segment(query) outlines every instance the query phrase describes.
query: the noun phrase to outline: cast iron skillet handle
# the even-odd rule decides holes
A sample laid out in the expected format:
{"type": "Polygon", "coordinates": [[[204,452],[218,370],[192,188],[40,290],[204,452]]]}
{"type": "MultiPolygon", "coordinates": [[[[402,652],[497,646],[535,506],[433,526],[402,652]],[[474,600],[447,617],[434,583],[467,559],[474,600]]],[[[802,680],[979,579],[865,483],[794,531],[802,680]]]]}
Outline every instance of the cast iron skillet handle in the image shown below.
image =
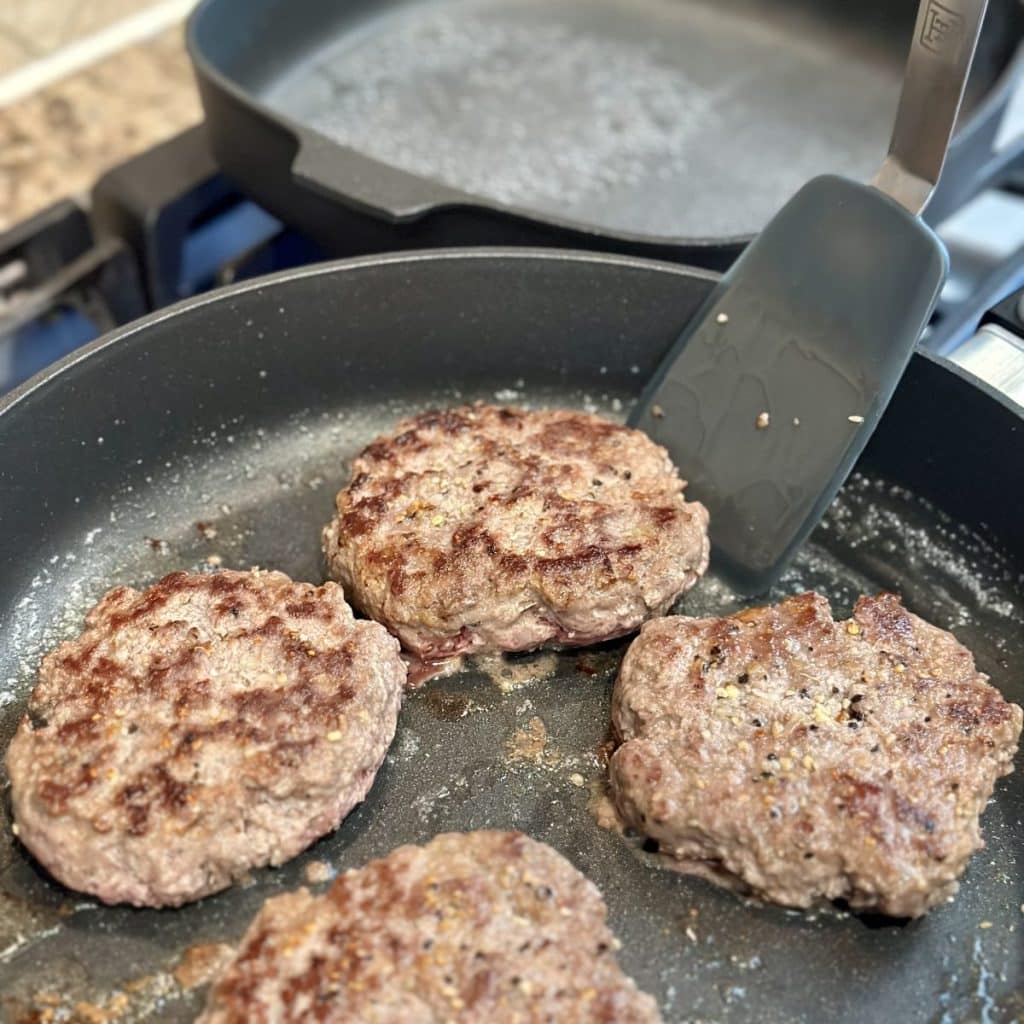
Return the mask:
{"type": "Polygon", "coordinates": [[[307,186],[330,196],[333,200],[360,208],[376,216],[395,221],[412,220],[438,207],[480,203],[466,193],[425,179],[372,159],[349,148],[342,147],[314,130],[296,131],[299,146],[291,168],[293,176],[307,186]]]}
{"type": "Polygon", "coordinates": [[[956,122],[971,63],[987,6],[987,0],[922,0],[919,7],[889,152],[872,184],[898,202],[914,215],[919,215],[929,201],[938,181],[956,122]]]}

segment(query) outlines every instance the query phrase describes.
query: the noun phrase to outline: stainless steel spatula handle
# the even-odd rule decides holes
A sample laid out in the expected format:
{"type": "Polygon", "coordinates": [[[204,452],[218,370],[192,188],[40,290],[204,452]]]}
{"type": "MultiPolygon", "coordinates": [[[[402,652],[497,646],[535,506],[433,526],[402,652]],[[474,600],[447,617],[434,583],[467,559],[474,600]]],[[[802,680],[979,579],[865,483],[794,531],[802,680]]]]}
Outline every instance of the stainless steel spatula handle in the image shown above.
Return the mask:
{"type": "Polygon", "coordinates": [[[893,198],[914,215],[920,214],[931,197],[943,166],[949,141],[953,132],[988,0],[922,0],[912,38],[896,120],[888,154],[872,184],[893,198]]]}

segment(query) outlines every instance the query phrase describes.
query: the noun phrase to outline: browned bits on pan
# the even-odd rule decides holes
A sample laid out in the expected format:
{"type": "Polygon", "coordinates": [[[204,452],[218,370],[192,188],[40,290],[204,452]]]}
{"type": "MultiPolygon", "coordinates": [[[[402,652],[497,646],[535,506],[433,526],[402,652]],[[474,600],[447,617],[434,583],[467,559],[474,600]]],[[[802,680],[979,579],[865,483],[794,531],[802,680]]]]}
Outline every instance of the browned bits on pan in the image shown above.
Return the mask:
{"type": "Polygon", "coordinates": [[[233,948],[223,943],[203,943],[186,948],[173,972],[176,980],[186,990],[197,987],[210,981],[230,962],[234,955],[233,948]]]}

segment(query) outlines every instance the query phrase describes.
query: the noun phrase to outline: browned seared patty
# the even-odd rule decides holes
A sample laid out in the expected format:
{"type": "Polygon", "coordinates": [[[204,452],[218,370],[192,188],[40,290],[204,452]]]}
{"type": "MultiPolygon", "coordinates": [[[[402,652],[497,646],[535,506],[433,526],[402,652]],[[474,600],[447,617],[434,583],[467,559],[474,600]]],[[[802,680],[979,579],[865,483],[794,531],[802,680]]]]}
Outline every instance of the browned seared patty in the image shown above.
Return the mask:
{"type": "Polygon", "coordinates": [[[618,944],[606,926],[606,908],[596,887],[552,849],[516,832],[481,831],[440,835],[423,847],[401,846],[385,858],[341,875],[326,894],[318,899],[304,889],[268,900],[243,939],[237,957],[214,984],[200,1024],[259,1021],[382,1024],[447,1024],[453,1022],[584,1024],[636,1024],[661,1020],[656,1005],[623,974],[613,955],[618,944]]]}
{"type": "Polygon", "coordinates": [[[917,916],[954,894],[969,856],[982,847],[978,820],[999,776],[1009,774],[1021,729],[1022,709],[1006,702],[975,668],[971,654],[950,634],[907,612],[893,594],[858,600],[852,620],[836,623],[824,598],[810,593],[728,618],[700,620],[674,617],[647,624],[627,653],[613,696],[613,724],[623,743],[613,755],[610,770],[614,798],[629,826],[651,837],[676,865],[787,906],[807,907],[819,898],[847,900],[852,907],[897,916],[917,916]]]}
{"type": "Polygon", "coordinates": [[[535,412],[479,405],[423,414],[400,423],[393,434],[376,439],[354,462],[351,483],[337,495],[337,515],[323,533],[330,574],[343,582],[354,604],[394,632],[406,647],[428,661],[468,651],[526,650],[550,643],[573,645],[594,643],[633,631],[647,618],[661,614],[704,573],[708,563],[707,512],[701,504],[683,501],[684,484],[664,449],[639,432],[572,410],[535,412]]]}
{"type": "Polygon", "coordinates": [[[172,574],[142,593],[124,586],[111,590],[87,616],[85,632],[44,657],[28,709],[6,755],[19,838],[59,881],[111,903],[178,905],[224,888],[251,867],[281,863],[336,826],[365,795],[393,737],[406,673],[397,642],[375,623],[355,621],[338,585],[296,584],[280,572],[222,572],[211,575],[172,574]]]}

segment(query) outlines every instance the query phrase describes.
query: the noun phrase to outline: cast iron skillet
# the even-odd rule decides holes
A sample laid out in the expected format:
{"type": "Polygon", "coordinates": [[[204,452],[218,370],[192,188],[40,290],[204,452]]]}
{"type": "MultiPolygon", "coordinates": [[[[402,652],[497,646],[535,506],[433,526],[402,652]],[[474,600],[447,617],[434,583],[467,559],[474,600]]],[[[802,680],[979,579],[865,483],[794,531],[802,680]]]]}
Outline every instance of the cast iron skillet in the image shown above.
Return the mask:
{"type": "MultiPolygon", "coordinates": [[[[0,749],[20,717],[41,652],[79,629],[85,609],[113,583],[145,584],[175,569],[202,569],[214,554],[228,567],[275,566],[304,581],[322,578],[318,536],[353,453],[404,412],[477,397],[542,405],[594,407],[619,417],[714,282],[710,275],[662,264],[600,256],[514,250],[401,255],[296,270],[187,302],[100,340],[29,383],[0,406],[1,565],[0,749]],[[195,528],[200,520],[217,529],[211,541],[195,528]]],[[[121,1019],[187,1020],[199,1008],[202,993],[184,990],[171,972],[188,946],[236,939],[265,896],[301,885],[304,865],[314,858],[340,869],[452,828],[518,827],[558,848],[597,883],[608,901],[625,968],[659,999],[668,1021],[1011,1021],[1024,1009],[1024,776],[1003,780],[983,822],[988,848],[973,859],[957,901],[912,924],[852,917],[834,909],[805,914],[746,904],[709,884],[664,870],[635,844],[598,827],[587,806],[603,775],[596,752],[606,737],[609,691],[625,641],[594,650],[476,662],[408,697],[391,754],[365,803],[334,833],[282,869],[257,871],[251,883],[173,912],[104,908],[51,882],[0,823],[0,1004],[17,1022],[49,991],[63,1002],[128,1007],[121,1019]],[[545,757],[520,761],[505,746],[537,717],[549,734],[545,757]]],[[[774,596],[814,586],[844,614],[857,594],[895,587],[912,609],[955,631],[1009,698],[1024,699],[1021,577],[1024,553],[1022,414],[935,357],[917,355],[855,475],[774,596]]],[[[687,612],[731,611],[739,604],[711,573],[682,603],[687,612]]]]}
{"type": "MultiPolygon", "coordinates": [[[[188,35],[214,154],[229,176],[285,221],[300,227],[337,255],[466,244],[562,245],[669,258],[722,269],[804,182],[825,171],[867,181],[887,151],[917,0],[783,0],[322,0],[205,0],[190,20],[188,35]]],[[[1020,144],[993,160],[991,142],[1013,82],[1024,65],[1018,44],[1024,31],[1024,10],[1017,0],[992,0],[964,104],[964,114],[930,215],[934,224],[999,170],[1020,144]]]]}

